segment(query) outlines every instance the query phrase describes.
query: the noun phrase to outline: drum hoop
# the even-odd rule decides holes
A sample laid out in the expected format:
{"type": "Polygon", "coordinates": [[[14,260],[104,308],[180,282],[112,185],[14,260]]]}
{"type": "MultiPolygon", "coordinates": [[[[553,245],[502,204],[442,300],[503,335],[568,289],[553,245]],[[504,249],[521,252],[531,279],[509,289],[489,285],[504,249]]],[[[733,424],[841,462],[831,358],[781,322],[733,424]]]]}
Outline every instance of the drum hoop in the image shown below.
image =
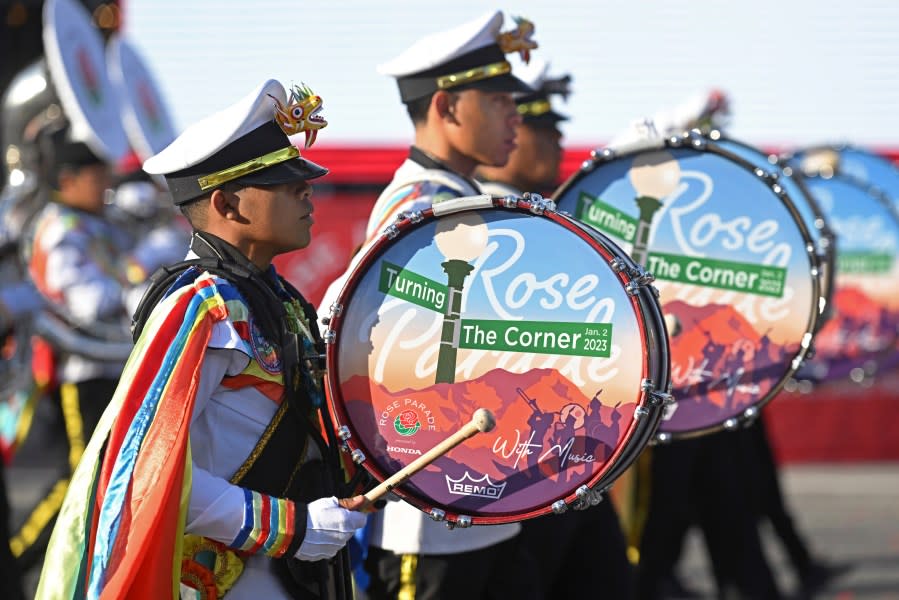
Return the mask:
{"type": "MultiPolygon", "coordinates": [[[[707,136],[693,132],[679,136],[666,137],[662,148],[634,149],[619,153],[611,149],[594,150],[579,170],[570,176],[552,196],[557,200],[573,188],[581,178],[585,177],[600,165],[640,154],[662,150],[690,150],[701,153],[712,153],[731,161],[757,177],[782,204],[799,230],[805,245],[805,255],[809,263],[809,278],[812,283],[812,299],[804,333],[799,343],[799,349],[788,363],[789,368],[770,388],[765,395],[736,415],[716,424],[679,431],[661,431],[656,436],[656,441],[665,443],[669,441],[694,438],[727,429],[737,429],[757,418],[759,411],[779,393],[809,354],[814,333],[819,329],[821,289],[820,277],[812,276],[816,269],[819,274],[821,270],[820,260],[815,252],[814,241],[785,189],[782,194],[774,191],[772,178],[759,175],[756,171],[757,167],[747,160],[723,148],[707,136]]],[[[659,426],[660,430],[664,428],[664,421],[659,426]]]]}
{"type": "MultiPolygon", "coordinates": [[[[332,313],[325,336],[328,341],[326,352],[327,369],[326,384],[328,405],[337,427],[347,426],[352,436],[344,442],[346,451],[369,450],[360,447],[359,438],[345,407],[340,389],[338,359],[339,336],[344,316],[345,302],[364,275],[362,266],[371,264],[393,242],[416,228],[420,224],[443,216],[435,216],[432,207],[418,213],[400,214],[395,222],[369,244],[335,300],[341,309],[332,313]]],[[[647,412],[643,418],[631,418],[626,430],[619,438],[623,441],[615,447],[602,469],[592,475],[583,485],[591,489],[604,491],[637,457],[653,436],[660,421],[664,407],[661,403],[652,403],[648,393],[638,392],[635,409],[642,408],[647,412]]],[[[659,306],[652,291],[642,287],[638,296],[630,296],[630,304],[639,325],[641,344],[644,350],[642,371],[644,380],[655,376],[653,365],[659,373],[661,387],[665,392],[670,386],[670,357],[667,351],[667,334],[659,306]],[[647,339],[651,337],[663,341],[665,350],[660,360],[649,352],[647,339]],[[649,316],[646,310],[654,310],[649,316]]],[[[602,239],[593,238],[593,233],[582,229],[579,221],[550,209],[534,212],[535,203],[519,198],[514,206],[508,206],[507,200],[494,197],[489,207],[480,207],[487,210],[504,209],[546,218],[569,230],[599,253],[608,265],[615,258],[623,258],[631,268],[636,266],[627,254],[601,232],[596,232],[602,239]]],[[[471,523],[485,525],[515,522],[551,513],[554,502],[563,499],[568,506],[577,500],[577,490],[571,490],[551,500],[544,506],[520,513],[495,513],[490,516],[473,514],[471,523]]],[[[391,491],[426,514],[435,509],[446,511],[446,521],[452,521],[456,513],[424,501],[422,495],[410,493],[404,484],[391,491]]],[[[373,461],[365,460],[360,466],[381,483],[390,476],[373,461]]],[[[623,270],[616,274],[622,288],[631,280],[623,270]]]]}

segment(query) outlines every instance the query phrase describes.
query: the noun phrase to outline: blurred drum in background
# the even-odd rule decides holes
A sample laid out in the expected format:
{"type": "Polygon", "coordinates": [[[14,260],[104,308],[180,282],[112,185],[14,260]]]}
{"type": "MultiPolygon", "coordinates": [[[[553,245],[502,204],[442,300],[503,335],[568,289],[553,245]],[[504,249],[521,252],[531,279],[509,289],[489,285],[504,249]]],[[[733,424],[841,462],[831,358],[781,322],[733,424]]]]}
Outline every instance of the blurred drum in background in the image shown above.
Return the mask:
{"type": "Polygon", "coordinates": [[[656,278],[670,338],[674,403],[665,414],[658,436],[663,440],[735,427],[758,414],[759,407],[772,398],[805,358],[820,316],[821,289],[819,256],[812,236],[784,187],[769,172],[728,151],[710,139],[694,131],[687,135],[645,140],[623,148],[599,150],[554,196],[560,210],[566,211],[620,243],[656,278]]]}
{"type": "Polygon", "coordinates": [[[668,340],[652,280],[604,235],[554,211],[554,204],[529,193],[524,198],[479,196],[445,201],[421,213],[405,214],[368,247],[334,304],[326,333],[329,399],[341,439],[354,460],[381,482],[467,422],[475,408],[486,407],[496,416],[497,428],[455,448],[394,491],[407,502],[452,526],[504,523],[590,505],[633,462],[653,436],[669,395],[668,340]]]}
{"type": "Polygon", "coordinates": [[[791,158],[791,164],[802,169],[808,187],[822,209],[837,238],[835,281],[832,316],[816,337],[814,358],[804,365],[797,377],[816,381],[832,381],[848,377],[860,382],[882,369],[895,356],[899,324],[899,215],[885,194],[855,178],[837,173],[837,157],[831,147],[819,150],[802,152],[791,158]]]}

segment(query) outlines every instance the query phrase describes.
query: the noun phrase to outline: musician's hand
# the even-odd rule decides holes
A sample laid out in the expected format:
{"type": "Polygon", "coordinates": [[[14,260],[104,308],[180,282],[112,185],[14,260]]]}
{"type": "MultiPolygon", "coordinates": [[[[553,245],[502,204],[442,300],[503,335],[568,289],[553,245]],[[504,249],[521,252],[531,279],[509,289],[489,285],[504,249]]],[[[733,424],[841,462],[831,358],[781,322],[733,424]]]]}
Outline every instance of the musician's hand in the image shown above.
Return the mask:
{"type": "Polygon", "coordinates": [[[364,495],[358,495],[351,498],[344,498],[337,501],[343,507],[349,510],[353,510],[368,513],[382,509],[387,502],[383,500],[378,500],[373,503],[367,500],[364,495]]]}
{"type": "Polygon", "coordinates": [[[358,511],[366,507],[367,501],[363,495],[359,495],[349,498],[342,498],[338,500],[338,504],[345,509],[353,511],[358,511]]]}
{"type": "Polygon", "coordinates": [[[364,503],[364,497],[358,496],[351,499],[345,499],[338,502],[336,497],[323,498],[307,504],[307,525],[304,539],[295,556],[300,560],[315,561],[332,557],[345,545],[358,529],[366,524],[367,518],[365,514],[345,507],[341,503],[346,501],[357,507],[360,497],[364,503]]]}

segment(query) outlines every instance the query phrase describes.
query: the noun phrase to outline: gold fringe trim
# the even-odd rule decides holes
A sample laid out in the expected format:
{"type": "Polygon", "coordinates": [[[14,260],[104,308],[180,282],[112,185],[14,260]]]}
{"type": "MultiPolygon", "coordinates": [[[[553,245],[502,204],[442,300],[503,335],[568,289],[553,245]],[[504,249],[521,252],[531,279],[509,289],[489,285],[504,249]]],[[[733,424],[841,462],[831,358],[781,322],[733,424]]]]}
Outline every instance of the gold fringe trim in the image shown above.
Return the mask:
{"type": "Polygon", "coordinates": [[[10,547],[13,555],[18,559],[26,550],[32,546],[50,522],[58,513],[64,500],[69,483],[69,479],[60,479],[54,486],[48,495],[37,505],[20,530],[10,541],[10,547]]]}
{"type": "Polygon", "coordinates": [[[61,405],[69,444],[69,463],[73,473],[85,449],[84,431],[77,386],[71,383],[65,383],[60,386],[61,405]]]}

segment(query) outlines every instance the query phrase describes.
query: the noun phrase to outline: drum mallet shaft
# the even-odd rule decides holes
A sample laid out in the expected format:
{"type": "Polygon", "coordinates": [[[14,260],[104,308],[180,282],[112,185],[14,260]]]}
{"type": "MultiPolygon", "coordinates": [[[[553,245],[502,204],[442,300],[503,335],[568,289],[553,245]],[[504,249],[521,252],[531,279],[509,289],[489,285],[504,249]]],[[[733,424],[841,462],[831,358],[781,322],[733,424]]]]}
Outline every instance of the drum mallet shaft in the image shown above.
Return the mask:
{"type": "Polygon", "coordinates": [[[471,420],[454,433],[401,469],[364,495],[368,503],[376,501],[407,480],[413,475],[467,439],[480,432],[485,433],[490,431],[494,428],[496,423],[494,415],[488,409],[480,408],[474,412],[471,420]]]}

